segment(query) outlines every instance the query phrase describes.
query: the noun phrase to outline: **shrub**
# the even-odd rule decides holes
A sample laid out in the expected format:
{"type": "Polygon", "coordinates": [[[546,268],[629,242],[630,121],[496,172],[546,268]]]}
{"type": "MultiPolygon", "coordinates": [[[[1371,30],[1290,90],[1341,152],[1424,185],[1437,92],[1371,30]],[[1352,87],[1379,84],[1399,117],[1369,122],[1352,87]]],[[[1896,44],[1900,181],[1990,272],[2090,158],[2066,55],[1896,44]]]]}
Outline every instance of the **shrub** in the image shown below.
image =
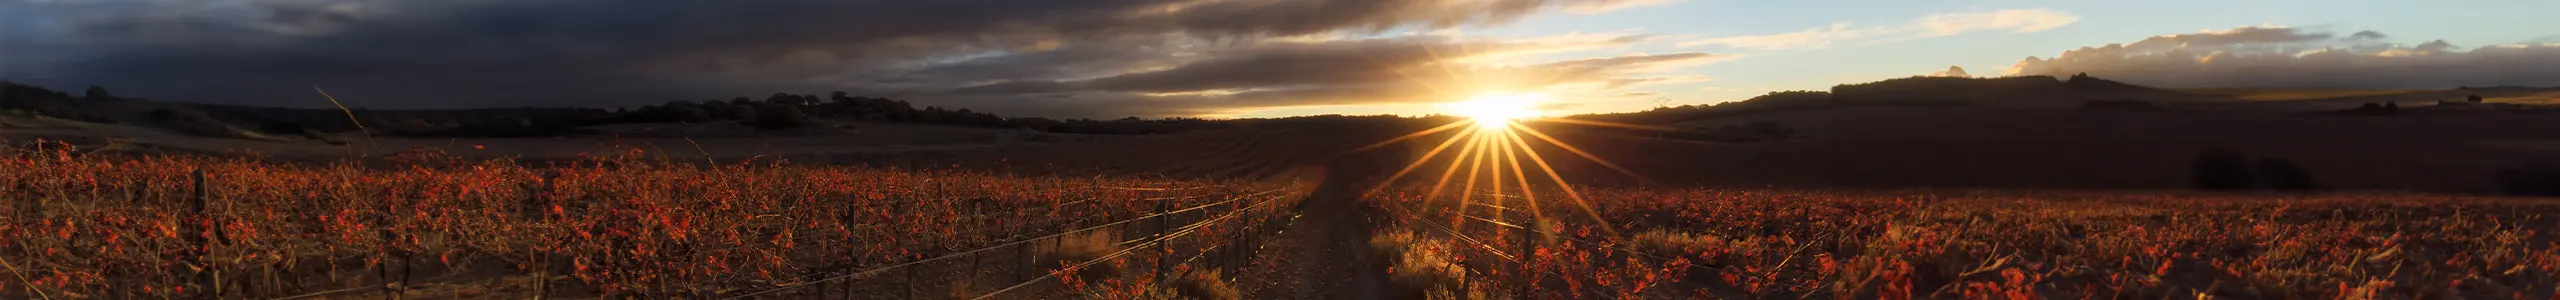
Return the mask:
{"type": "Polygon", "coordinates": [[[1464,269],[1445,253],[1447,245],[1436,243],[1414,245],[1406,249],[1397,259],[1391,261],[1393,265],[1389,273],[1389,281],[1402,290],[1429,293],[1445,293],[1459,289],[1464,282],[1464,269]]]}
{"type": "Polygon", "coordinates": [[[1419,237],[1411,231],[1395,231],[1387,233],[1375,235],[1368,241],[1377,257],[1387,261],[1396,261],[1398,256],[1411,245],[1421,242],[1419,237]]]}
{"type": "Polygon", "coordinates": [[[1456,290],[1464,283],[1464,269],[1447,256],[1448,244],[1424,239],[1411,231],[1395,231],[1372,236],[1369,243],[1380,259],[1390,264],[1389,281],[1401,290],[1426,294],[1445,293],[1456,290]]]}
{"type": "Polygon", "coordinates": [[[2467,102],[2478,103],[2483,102],[2484,98],[2482,96],[2475,94],[2467,96],[2467,102]]]}
{"type": "Polygon", "coordinates": [[[88,100],[97,101],[114,99],[114,96],[101,86],[89,86],[84,92],[84,97],[88,100]]]}
{"type": "Polygon", "coordinates": [[[2249,166],[2249,157],[2239,152],[2222,149],[2207,149],[2199,153],[2192,165],[2191,174],[2195,188],[2210,190],[2237,190],[2255,188],[2258,183],[2249,166]]]}
{"type": "MultiPolygon", "coordinates": [[[[1046,254],[1051,265],[1059,267],[1066,267],[1099,259],[1121,250],[1119,244],[1119,236],[1114,232],[1097,230],[1088,232],[1062,236],[1058,246],[1049,250],[1046,254]]],[[[1098,263],[1074,271],[1072,276],[1081,281],[1093,281],[1120,276],[1122,272],[1115,263],[1098,263]]]]}
{"type": "Polygon", "coordinates": [[[757,109],[749,104],[729,104],[731,105],[716,106],[721,108],[722,117],[731,120],[743,122],[751,122],[759,119],[757,109]]]}
{"type": "Polygon", "coordinates": [[[2502,191],[2509,195],[2524,196],[2560,196],[2560,166],[2556,166],[2547,161],[2535,161],[2521,168],[2502,170],[2496,175],[2498,184],[2502,191]]]}
{"type": "Polygon", "coordinates": [[[1636,235],[1633,240],[1634,247],[1651,254],[1667,258],[1698,257],[1709,252],[1724,248],[1726,242],[1719,238],[1704,235],[1673,232],[1658,230],[1650,230],[1636,235]]]}
{"type": "Polygon", "coordinates": [[[2301,191],[2317,189],[2317,184],[2310,173],[2299,165],[2288,160],[2273,158],[2268,158],[2260,161],[2258,165],[2258,170],[2264,184],[2268,188],[2283,191],[2301,191]]]}
{"type": "Polygon", "coordinates": [[[797,127],[814,123],[805,113],[796,107],[790,105],[765,104],[757,106],[757,110],[752,120],[747,122],[751,126],[763,129],[779,129],[797,127]]]}

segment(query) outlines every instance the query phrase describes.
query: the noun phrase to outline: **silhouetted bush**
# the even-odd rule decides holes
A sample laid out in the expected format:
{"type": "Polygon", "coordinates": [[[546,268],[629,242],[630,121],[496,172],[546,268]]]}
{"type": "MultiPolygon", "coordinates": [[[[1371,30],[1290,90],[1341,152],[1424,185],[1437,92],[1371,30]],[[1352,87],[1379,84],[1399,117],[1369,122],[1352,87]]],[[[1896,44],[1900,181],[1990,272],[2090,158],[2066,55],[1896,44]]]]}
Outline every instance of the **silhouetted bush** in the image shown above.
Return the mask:
{"type": "Polygon", "coordinates": [[[115,97],[101,86],[90,86],[84,93],[84,99],[95,101],[112,99],[115,97]]]}
{"type": "Polygon", "coordinates": [[[2467,99],[2468,102],[2477,103],[2483,102],[2484,98],[2479,95],[2474,94],[2468,96],[2467,99]]]}
{"type": "Polygon", "coordinates": [[[2249,164],[2250,158],[2242,153],[2221,149],[2207,149],[2198,154],[2192,164],[2191,175],[2196,188],[2210,190],[2238,190],[2255,188],[2258,184],[2249,164]]]}
{"type": "Polygon", "coordinates": [[[751,126],[763,129],[779,129],[803,126],[815,123],[808,116],[795,105],[785,104],[764,104],[758,106],[754,119],[745,123],[751,126]]]}
{"type": "Polygon", "coordinates": [[[672,106],[659,108],[663,110],[658,113],[664,121],[668,121],[690,123],[704,123],[718,120],[712,113],[699,106],[693,105],[685,105],[683,106],[672,106]]]}
{"type": "Polygon", "coordinates": [[[2526,196],[2560,196],[2560,166],[2554,166],[2550,161],[2536,161],[2518,169],[2500,170],[2496,179],[2502,191],[2509,195],[2526,196]]]}
{"type": "Polygon", "coordinates": [[[2258,171],[2266,188],[2282,191],[2304,191],[2317,189],[2318,185],[2309,171],[2289,160],[2274,158],[2267,158],[2259,161],[2258,171]]]}
{"type": "Polygon", "coordinates": [[[749,104],[732,104],[721,106],[722,118],[743,122],[753,121],[758,119],[757,109],[753,106],[749,104]]]}

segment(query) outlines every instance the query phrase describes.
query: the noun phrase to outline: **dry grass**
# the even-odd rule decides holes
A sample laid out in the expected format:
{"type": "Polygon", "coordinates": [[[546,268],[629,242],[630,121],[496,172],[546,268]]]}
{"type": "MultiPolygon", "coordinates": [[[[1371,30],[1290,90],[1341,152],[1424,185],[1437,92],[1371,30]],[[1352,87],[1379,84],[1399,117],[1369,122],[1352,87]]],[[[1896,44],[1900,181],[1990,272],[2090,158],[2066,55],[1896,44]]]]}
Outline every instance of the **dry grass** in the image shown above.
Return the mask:
{"type": "MultiPolygon", "coordinates": [[[[1122,238],[1115,232],[1104,230],[1097,230],[1067,235],[1061,238],[1058,246],[1050,249],[1044,255],[1047,261],[1060,266],[1070,266],[1100,259],[1120,251],[1125,248],[1118,244],[1122,238]]],[[[1122,276],[1123,270],[1119,264],[1109,263],[1097,263],[1074,271],[1075,280],[1091,282],[1122,276]]]]}
{"type": "Polygon", "coordinates": [[[1243,293],[1225,280],[1221,270],[1212,269],[1203,271],[1192,272],[1174,282],[1174,288],[1179,295],[1189,299],[1214,300],[1235,300],[1244,299],[1243,293]]]}
{"type": "Polygon", "coordinates": [[[1711,257],[1716,253],[1727,250],[1729,246],[1724,239],[1706,235],[1658,230],[1649,230],[1635,235],[1632,242],[1636,248],[1660,257],[1711,257]]]}
{"type": "Polygon", "coordinates": [[[1380,259],[1389,263],[1388,280],[1395,285],[1396,290],[1415,293],[1429,297],[1451,296],[1465,288],[1467,272],[1451,255],[1451,242],[1428,238],[1414,232],[1399,230],[1373,235],[1369,243],[1380,259]]]}

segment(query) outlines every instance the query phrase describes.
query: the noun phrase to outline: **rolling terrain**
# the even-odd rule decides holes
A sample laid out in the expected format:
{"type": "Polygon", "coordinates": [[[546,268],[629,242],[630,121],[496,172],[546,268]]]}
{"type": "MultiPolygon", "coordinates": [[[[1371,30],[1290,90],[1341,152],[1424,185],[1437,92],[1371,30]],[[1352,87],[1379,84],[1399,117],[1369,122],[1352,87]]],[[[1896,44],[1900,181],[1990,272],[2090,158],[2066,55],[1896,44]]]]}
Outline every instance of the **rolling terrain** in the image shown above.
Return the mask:
{"type": "Polygon", "coordinates": [[[1431,188],[1444,172],[1388,179],[1402,169],[1449,170],[1464,166],[1432,151],[1461,130],[1413,135],[1463,119],[1331,116],[1218,121],[1216,126],[1153,134],[1092,134],[846,118],[814,120],[827,125],[761,129],[754,121],[622,122],[569,128],[570,134],[522,137],[375,135],[360,131],[260,137],[207,135],[149,122],[97,122],[31,114],[0,115],[9,196],[0,206],[0,258],[29,276],[1,282],[0,298],[112,298],[177,296],[363,298],[470,298],[500,296],[754,298],[886,295],[1016,298],[1165,296],[1262,299],[1835,297],[1896,298],[2216,296],[2241,298],[2550,297],[2550,203],[2532,188],[2560,177],[2530,163],[2560,156],[2559,120],[2549,90],[2516,88],[2431,91],[2157,90],[2088,78],[1931,79],[1845,86],[1832,92],[1791,92],[1738,103],[1521,122],[1573,148],[1528,144],[1575,192],[1544,182],[1510,188],[1431,188]],[[2238,190],[2199,191],[2209,151],[2240,153],[2243,177],[2303,183],[2279,191],[2254,183],[2238,190]],[[655,260],[617,250],[637,246],[693,260],[655,260]],[[2301,173],[2278,177],[2267,161],[2280,161],[2301,173]],[[2375,101],[2402,103],[2384,112],[2357,108],[2375,101]],[[2438,104],[2473,94],[2484,104],[2438,104]]]}

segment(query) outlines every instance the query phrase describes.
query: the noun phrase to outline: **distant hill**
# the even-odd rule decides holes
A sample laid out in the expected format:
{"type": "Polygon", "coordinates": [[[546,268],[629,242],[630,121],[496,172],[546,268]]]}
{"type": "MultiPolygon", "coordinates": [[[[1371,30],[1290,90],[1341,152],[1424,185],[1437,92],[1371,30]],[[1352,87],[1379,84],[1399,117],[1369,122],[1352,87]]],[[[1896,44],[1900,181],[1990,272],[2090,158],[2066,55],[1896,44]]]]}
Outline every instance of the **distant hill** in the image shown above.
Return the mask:
{"type": "Polygon", "coordinates": [[[418,137],[520,137],[586,134],[587,127],[611,124],[665,122],[698,123],[732,122],[767,129],[823,126],[847,122],[881,122],[1026,129],[1063,133],[1102,134],[1155,134],[1228,126],[1221,122],[1191,118],[1091,120],[1085,119],[1008,118],[967,109],[917,108],[908,102],[882,98],[849,96],[839,92],[826,97],[777,93],[761,101],[742,97],[727,100],[679,101],[624,110],[585,108],[503,108],[452,110],[351,110],[260,107],[176,102],[115,96],[96,86],[78,96],[37,86],[7,83],[0,90],[0,111],[97,123],[138,125],[199,136],[256,139],[298,136],[324,140],[327,135],[365,131],[378,135],[418,137]],[[363,127],[349,121],[350,113],[363,127]]]}
{"type": "Polygon", "coordinates": [[[1818,110],[1842,107],[1947,107],[1968,106],[2075,109],[2101,100],[2110,103],[2195,103],[2232,101],[2227,98],[2146,87],[2076,74],[2067,80],[2048,76],[2024,76],[1989,78],[1918,76],[1865,83],[1837,85],[1828,91],[1779,91],[1738,102],[1658,108],[1640,112],[1581,115],[1575,118],[1642,124],[1665,124],[1710,117],[1786,111],[1818,110]]]}
{"type": "Polygon", "coordinates": [[[2181,89],[2177,91],[2193,94],[2228,97],[2238,100],[2249,101],[2289,101],[2323,99],[2347,97],[2393,95],[2426,92],[2426,90],[2383,90],[2361,89],[2304,89],[2282,88],[2204,88],[2202,89],[2181,89]]]}
{"type": "Polygon", "coordinates": [[[2047,76],[2024,76],[1989,78],[1938,77],[1911,77],[1867,83],[1837,85],[1831,91],[1838,102],[1847,105],[1980,105],[2014,107],[2076,107],[2088,101],[2121,101],[2126,100],[2164,103],[2229,101],[2225,98],[2146,87],[2092,77],[2083,74],[2064,79],[2047,76]]]}

